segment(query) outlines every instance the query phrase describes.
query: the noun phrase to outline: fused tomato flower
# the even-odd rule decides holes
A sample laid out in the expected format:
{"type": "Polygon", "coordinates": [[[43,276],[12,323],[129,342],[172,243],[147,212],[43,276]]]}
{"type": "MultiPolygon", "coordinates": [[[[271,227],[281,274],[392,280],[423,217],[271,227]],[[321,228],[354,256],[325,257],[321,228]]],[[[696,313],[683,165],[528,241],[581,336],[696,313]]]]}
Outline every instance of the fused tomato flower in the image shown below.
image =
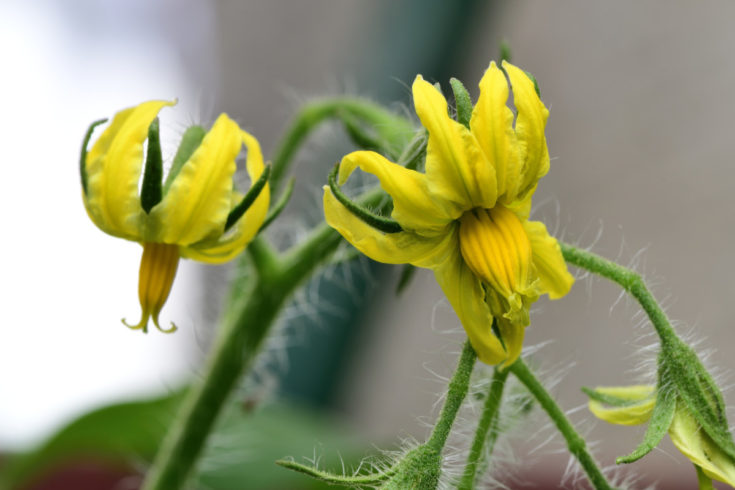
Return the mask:
{"type": "Polygon", "coordinates": [[[161,329],[158,318],[171,289],[180,257],[216,264],[226,262],[240,253],[255,236],[267,214],[270,195],[260,146],[255,138],[243,130],[225,114],[221,114],[207,133],[201,126],[192,126],[185,133],[164,181],[157,116],[161,109],[175,104],[167,101],[149,101],[117,113],[88,152],[87,147],[94,127],[106,121],[99,121],[92,124],[85,138],[80,165],[84,204],[90,218],[103,231],[111,235],[140,243],[144,247],[139,276],[139,298],[142,310],[141,321],[128,327],[145,331],[151,318],[158,329],[165,332],[175,331],[176,327],[161,329]],[[244,196],[234,189],[233,178],[243,143],[247,149],[247,171],[253,183],[250,192],[244,196]],[[144,145],[147,139],[146,161],[144,166],[144,145]]]}
{"type": "Polygon", "coordinates": [[[534,81],[520,69],[506,62],[501,70],[493,61],[480,82],[480,95],[467,127],[450,117],[446,100],[439,90],[418,76],[412,86],[416,112],[422,124],[429,131],[424,173],[391,162],[376,152],[358,151],[345,156],[339,165],[338,184],[343,184],[357,167],[376,176],[393,201],[392,219],[400,226],[400,231],[386,233],[371,226],[344,205],[329,187],[325,187],[324,206],[327,222],[362,253],[377,261],[392,264],[407,263],[431,269],[462,323],[479,358],[486,363],[510,365],[520,356],[525,328],[529,323],[529,306],[542,294],[548,293],[552,300],[564,296],[573,283],[556,240],[549,235],[544,223],[529,221],[531,198],[539,181],[549,170],[549,158],[544,131],[548,112],[536,93],[534,81]],[[507,106],[510,88],[517,115],[507,106]]]}

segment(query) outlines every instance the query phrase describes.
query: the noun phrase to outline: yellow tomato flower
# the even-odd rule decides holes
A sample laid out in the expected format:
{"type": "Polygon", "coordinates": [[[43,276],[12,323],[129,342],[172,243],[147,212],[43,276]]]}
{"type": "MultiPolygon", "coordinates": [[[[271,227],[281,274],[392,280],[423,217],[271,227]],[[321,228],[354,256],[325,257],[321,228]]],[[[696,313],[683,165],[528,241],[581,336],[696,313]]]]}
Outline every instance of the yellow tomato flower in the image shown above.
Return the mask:
{"type": "MultiPolygon", "coordinates": [[[[677,400],[675,410],[668,429],[668,434],[675,446],[707,477],[735,486],[735,461],[721,449],[707,434],[697,422],[682,400],[677,400]]],[[[619,406],[607,406],[599,400],[591,398],[589,402],[589,409],[595,416],[609,423],[623,425],[638,425],[646,422],[651,418],[656,402],[656,391],[654,386],[632,386],[628,387],[599,387],[593,390],[596,394],[612,398],[619,406]]],[[[712,488],[711,483],[703,482],[700,477],[700,488],[712,488]]]]}
{"type": "Polygon", "coordinates": [[[195,125],[186,132],[164,183],[162,174],[157,115],[162,108],[176,102],[150,101],[119,112],[87,153],[87,140],[82,150],[81,168],[84,205],[90,218],[103,231],[114,236],[141,243],[143,251],[139,274],[139,298],[143,316],[138,324],[128,326],[146,331],[150,317],[159,330],[169,332],[175,330],[175,326],[167,330],[160,328],[158,317],[171,289],[180,257],[216,264],[225,262],[238,255],[254,237],[264,220],[269,206],[269,190],[266,184],[246,210],[240,205],[243,195],[234,190],[233,181],[237,158],[244,144],[247,149],[247,172],[255,184],[265,169],[259,143],[225,114],[219,116],[209,132],[195,125]],[[148,139],[148,157],[143,171],[143,157],[145,140],[148,139]]]}
{"type": "Polygon", "coordinates": [[[424,174],[391,162],[375,152],[358,151],[344,157],[339,168],[339,183],[343,184],[357,167],[376,176],[393,201],[392,217],[404,230],[396,233],[383,233],[366,224],[340,203],[329,188],[325,186],[324,203],[326,221],[360,251],[376,261],[393,264],[404,263],[431,269],[462,323],[480,359],[489,364],[512,364],[520,354],[531,303],[546,292],[553,299],[565,296],[573,283],[556,240],[549,235],[543,223],[528,220],[532,197],[539,179],[549,171],[549,158],[544,132],[548,112],[536,93],[533,81],[519,68],[504,61],[502,71],[493,61],[480,82],[480,95],[467,128],[450,117],[446,100],[436,88],[418,76],[413,85],[413,98],[418,117],[429,133],[424,174]],[[509,87],[506,75],[510,82],[517,115],[508,107],[509,87]],[[493,318],[497,321],[500,338],[493,332],[493,318]]]}

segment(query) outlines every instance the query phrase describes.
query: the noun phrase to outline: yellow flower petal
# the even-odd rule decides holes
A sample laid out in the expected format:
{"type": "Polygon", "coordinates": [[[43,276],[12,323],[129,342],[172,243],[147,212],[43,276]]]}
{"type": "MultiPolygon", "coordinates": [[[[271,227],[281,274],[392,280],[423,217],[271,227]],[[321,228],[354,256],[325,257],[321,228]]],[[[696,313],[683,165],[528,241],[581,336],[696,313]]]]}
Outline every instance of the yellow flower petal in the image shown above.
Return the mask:
{"type": "Polygon", "coordinates": [[[493,61],[479,83],[480,95],[472,113],[470,124],[471,131],[482,148],[487,158],[495,168],[498,199],[507,204],[514,200],[520,183],[520,164],[518,146],[515,132],[513,128],[513,113],[506,104],[509,94],[509,87],[504,73],[496,65],[493,61]]]}
{"type": "Polygon", "coordinates": [[[504,346],[507,352],[507,358],[503,363],[503,368],[512,365],[520,356],[522,349],[525,332],[525,326],[521,324],[515,324],[502,318],[498,318],[498,328],[500,332],[504,346]]]}
{"type": "Polygon", "coordinates": [[[88,190],[85,200],[85,206],[91,218],[100,229],[112,235],[128,239],[139,240],[142,232],[141,227],[144,212],[141,207],[138,189],[143,159],[143,145],[148,135],[148,129],[160,110],[165,106],[171,106],[175,102],[159,101],[149,101],[117,113],[109,126],[102,134],[87,155],[86,168],[88,179],[88,190]]]}
{"type": "Polygon", "coordinates": [[[669,436],[676,447],[689,459],[696,465],[700,467],[707,476],[735,487],[735,462],[717,446],[699,425],[689,411],[684,408],[677,407],[672,423],[669,429],[669,436]]]}
{"type": "Polygon", "coordinates": [[[623,425],[638,425],[647,422],[652,414],[655,403],[655,387],[647,385],[635,385],[637,386],[617,387],[598,387],[594,390],[603,395],[609,395],[618,398],[631,401],[630,405],[619,407],[607,407],[602,403],[591,398],[588,405],[590,411],[599,418],[609,423],[623,425]]]}
{"type": "MultiPolygon", "coordinates": [[[[182,249],[182,256],[208,263],[217,264],[229,261],[243,251],[257,233],[266,217],[270,201],[270,192],[269,187],[267,183],[259,195],[247,211],[225,234],[221,236],[213,243],[201,243],[182,249]]],[[[249,133],[241,131],[242,140],[248,150],[246,166],[251,182],[256,182],[260,177],[264,169],[263,157],[258,141],[249,133]]],[[[231,200],[231,208],[237,205],[243,197],[240,193],[234,191],[231,200]]]]}
{"type": "Polygon", "coordinates": [[[364,254],[376,261],[391,264],[409,263],[420,267],[431,268],[444,261],[451,250],[457,246],[455,233],[448,229],[446,233],[432,237],[423,237],[410,232],[384,233],[373,228],[362,221],[340,203],[333,194],[329,187],[324,186],[324,209],[326,222],[335,229],[349,242],[364,254]]]}
{"type": "Polygon", "coordinates": [[[460,320],[479,359],[486,364],[495,365],[506,360],[508,356],[500,341],[494,334],[492,330],[493,319],[488,306],[484,299],[485,293],[479,280],[464,263],[456,246],[454,252],[443,264],[434,269],[436,279],[460,320]]]}
{"type": "Polygon", "coordinates": [[[548,292],[550,299],[558,299],[567,294],[574,282],[574,277],[569,273],[560,248],[556,239],[549,235],[545,225],[541,222],[525,221],[524,227],[531,243],[532,253],[532,260],[540,280],[542,294],[548,292]]]}
{"type": "Polygon", "coordinates": [[[433,199],[428,189],[426,175],[393,163],[377,153],[369,151],[358,151],[349,154],[343,158],[339,168],[339,184],[343,184],[356,167],[360,167],[363,171],[373,174],[379,179],[382,189],[388,193],[393,199],[393,208],[392,217],[401,225],[404,230],[416,232],[425,235],[429,235],[444,231],[448,223],[453,219],[451,205],[447,210],[446,203],[433,199]]]}
{"type": "Polygon", "coordinates": [[[533,81],[520,69],[504,61],[503,67],[508,75],[513,92],[514,104],[518,112],[515,128],[519,146],[521,167],[521,181],[516,194],[522,197],[534,184],[549,171],[549,156],[544,131],[549,112],[538,97],[533,81]]]}
{"type": "Polygon", "coordinates": [[[215,238],[222,233],[231,204],[232,178],[236,167],[235,160],[242,146],[242,139],[239,126],[225,114],[221,114],[198,148],[181,170],[161,202],[150,211],[151,225],[147,231],[148,239],[185,246],[201,241],[215,238]]]}
{"type": "Polygon", "coordinates": [[[472,133],[461,124],[449,117],[445,98],[436,88],[418,76],[413,85],[413,94],[416,111],[423,125],[429,132],[426,161],[426,173],[432,194],[452,203],[456,209],[453,215],[458,216],[461,212],[475,207],[492,208],[497,200],[497,187],[495,170],[485,155],[472,133]]]}

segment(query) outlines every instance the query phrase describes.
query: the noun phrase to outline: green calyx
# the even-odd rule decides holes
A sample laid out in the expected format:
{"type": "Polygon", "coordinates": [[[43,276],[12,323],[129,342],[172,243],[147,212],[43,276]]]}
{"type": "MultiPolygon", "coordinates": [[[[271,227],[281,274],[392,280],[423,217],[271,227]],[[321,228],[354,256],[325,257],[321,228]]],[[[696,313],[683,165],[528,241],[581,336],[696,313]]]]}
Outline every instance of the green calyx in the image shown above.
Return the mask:
{"type": "Polygon", "coordinates": [[[267,183],[270,175],[271,167],[270,165],[266,165],[258,180],[254,182],[248,192],[244,196],[238,205],[233,208],[228,215],[225,226],[225,231],[229,230],[244,214],[255,201],[260,194],[267,183]]]}
{"type": "Polygon", "coordinates": [[[719,388],[694,351],[678,338],[676,342],[662,343],[662,348],[659,369],[665,369],[669,374],[669,378],[674,385],[680,399],[709,437],[716,443],[719,448],[731,458],[735,459],[735,445],[729,430],[725,410],[725,403],[719,388]]]}
{"type": "Polygon", "coordinates": [[[294,189],[295,182],[295,178],[291,177],[289,180],[284,190],[279,197],[277,201],[270,211],[261,225],[259,231],[263,231],[265,229],[279,216],[290,200],[294,189]]]}
{"type": "Polygon", "coordinates": [[[107,122],[108,119],[105,118],[92,122],[87,131],[83,140],[80,157],[80,176],[83,190],[86,195],[87,192],[87,180],[86,163],[88,148],[89,141],[93,132],[96,127],[107,122]]]}
{"type": "Polygon", "coordinates": [[[171,186],[186,162],[188,161],[204,139],[206,132],[201,126],[195,125],[188,128],[184,133],[176,153],[174,157],[173,162],[163,186],[163,194],[165,194],[171,186]]]}
{"type": "Polygon", "coordinates": [[[473,109],[472,101],[468,92],[460,80],[451,77],[450,84],[453,89],[457,113],[457,121],[469,129],[470,122],[473,109]]]}
{"type": "Polygon", "coordinates": [[[159,128],[159,121],[156,117],[149,127],[148,136],[148,146],[140,197],[141,205],[145,212],[149,213],[152,208],[161,201],[163,193],[162,187],[163,169],[162,157],[159,128]]]}
{"type": "Polygon", "coordinates": [[[369,225],[385,233],[396,233],[403,230],[399,223],[394,220],[373,213],[369,210],[359,205],[351,200],[342,192],[337,183],[336,179],[339,166],[335,166],[333,170],[329,173],[328,182],[329,186],[332,192],[340,203],[356,216],[369,225]]]}

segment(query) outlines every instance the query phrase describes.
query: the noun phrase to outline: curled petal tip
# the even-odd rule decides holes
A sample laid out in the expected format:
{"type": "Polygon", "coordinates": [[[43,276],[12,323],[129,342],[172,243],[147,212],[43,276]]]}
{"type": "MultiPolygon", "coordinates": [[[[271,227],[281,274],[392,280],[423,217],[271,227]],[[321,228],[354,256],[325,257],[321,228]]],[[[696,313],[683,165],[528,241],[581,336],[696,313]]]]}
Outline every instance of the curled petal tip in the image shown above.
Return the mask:
{"type": "Polygon", "coordinates": [[[124,317],[121,321],[124,325],[133,330],[142,330],[144,334],[147,333],[147,326],[150,315],[148,314],[143,314],[141,319],[139,323],[134,325],[128,323],[124,317]]]}
{"type": "Polygon", "coordinates": [[[178,328],[172,321],[169,328],[162,328],[159,322],[158,317],[159,316],[155,315],[154,314],[153,319],[154,324],[159,331],[166,334],[174,333],[178,328]]]}

